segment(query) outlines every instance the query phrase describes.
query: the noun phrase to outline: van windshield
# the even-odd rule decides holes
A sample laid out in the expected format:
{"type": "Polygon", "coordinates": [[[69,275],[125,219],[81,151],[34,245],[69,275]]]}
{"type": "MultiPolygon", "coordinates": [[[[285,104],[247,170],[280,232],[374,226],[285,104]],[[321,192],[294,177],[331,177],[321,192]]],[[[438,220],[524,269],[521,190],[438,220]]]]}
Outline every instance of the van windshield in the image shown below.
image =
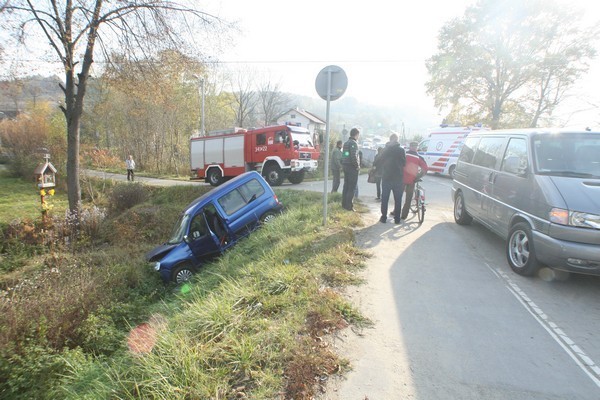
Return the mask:
{"type": "Polygon", "coordinates": [[[600,135],[597,133],[575,133],[541,134],[534,136],[532,140],[534,157],[536,164],[537,173],[547,175],[600,178],[600,135]]]}
{"type": "Polygon", "coordinates": [[[190,218],[190,214],[183,214],[179,219],[175,225],[171,235],[166,244],[177,244],[182,242],[183,238],[186,233],[190,218]]]}

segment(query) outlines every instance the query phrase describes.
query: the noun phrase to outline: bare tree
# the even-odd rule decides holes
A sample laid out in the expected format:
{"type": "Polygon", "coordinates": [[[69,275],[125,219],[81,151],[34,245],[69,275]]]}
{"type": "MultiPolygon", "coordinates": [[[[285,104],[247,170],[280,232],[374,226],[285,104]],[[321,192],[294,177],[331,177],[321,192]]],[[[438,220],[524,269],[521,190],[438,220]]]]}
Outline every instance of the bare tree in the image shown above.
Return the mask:
{"type": "Polygon", "coordinates": [[[253,88],[253,82],[251,78],[252,74],[244,70],[237,73],[231,81],[232,91],[234,98],[234,107],[236,115],[236,126],[242,127],[249,122],[250,118],[254,113],[256,106],[256,94],[253,88]]]}
{"type": "Polygon", "coordinates": [[[65,103],[61,108],[66,119],[67,131],[67,180],[69,207],[72,212],[79,209],[81,194],[79,174],[80,126],[89,75],[94,59],[96,47],[99,47],[106,60],[110,61],[109,48],[116,47],[133,58],[144,57],[166,48],[188,48],[196,34],[197,22],[202,29],[224,27],[223,22],[216,17],[195,8],[194,2],[184,3],[168,0],[109,1],[98,0],[13,0],[0,3],[0,10],[4,15],[2,27],[18,34],[23,43],[31,33],[38,42],[40,34],[44,36],[53,53],[60,60],[65,76],[65,83],[61,86],[65,97],[65,103]]]}
{"type": "Polygon", "coordinates": [[[280,91],[280,83],[274,83],[269,80],[267,80],[260,85],[258,89],[258,96],[262,114],[264,118],[264,125],[266,126],[272,124],[276,117],[278,116],[288,108],[289,99],[287,95],[280,91]]]}

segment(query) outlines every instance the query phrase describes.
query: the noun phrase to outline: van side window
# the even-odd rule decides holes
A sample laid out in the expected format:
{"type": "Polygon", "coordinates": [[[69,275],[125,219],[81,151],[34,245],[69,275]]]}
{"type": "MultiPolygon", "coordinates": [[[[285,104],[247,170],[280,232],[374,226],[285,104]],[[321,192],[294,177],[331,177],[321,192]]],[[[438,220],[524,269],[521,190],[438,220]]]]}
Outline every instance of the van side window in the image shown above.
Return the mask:
{"type": "Polygon", "coordinates": [[[232,214],[265,193],[265,189],[256,179],[252,179],[234,190],[221,197],[218,201],[221,206],[227,215],[231,215],[232,214]]]}
{"type": "Polygon", "coordinates": [[[475,137],[471,137],[466,139],[463,145],[458,161],[461,162],[471,163],[473,159],[473,156],[479,140],[479,138],[475,137]]]}
{"type": "Polygon", "coordinates": [[[424,140],[426,141],[421,142],[417,150],[419,152],[427,152],[428,148],[429,140],[424,140]]]}
{"type": "Polygon", "coordinates": [[[256,145],[265,145],[266,143],[266,134],[262,133],[263,134],[257,134],[256,137],[256,145]]]}
{"type": "Polygon", "coordinates": [[[473,164],[488,168],[495,168],[499,159],[501,159],[503,147],[505,140],[503,137],[483,137],[481,140],[473,158],[473,164]]]}
{"type": "Polygon", "coordinates": [[[257,179],[253,179],[240,187],[239,190],[247,203],[248,203],[261,196],[266,192],[264,188],[257,179]]]}
{"type": "Polygon", "coordinates": [[[207,223],[205,219],[204,210],[202,210],[197,214],[195,215],[190,224],[190,235],[193,240],[198,239],[208,234],[208,228],[207,223]]]}
{"type": "Polygon", "coordinates": [[[246,202],[239,191],[236,189],[234,189],[217,200],[227,215],[230,215],[244,206],[246,202]]]}
{"type": "Polygon", "coordinates": [[[528,161],[526,140],[522,138],[511,138],[509,141],[502,164],[501,170],[510,173],[524,173],[528,168],[528,161]]]}

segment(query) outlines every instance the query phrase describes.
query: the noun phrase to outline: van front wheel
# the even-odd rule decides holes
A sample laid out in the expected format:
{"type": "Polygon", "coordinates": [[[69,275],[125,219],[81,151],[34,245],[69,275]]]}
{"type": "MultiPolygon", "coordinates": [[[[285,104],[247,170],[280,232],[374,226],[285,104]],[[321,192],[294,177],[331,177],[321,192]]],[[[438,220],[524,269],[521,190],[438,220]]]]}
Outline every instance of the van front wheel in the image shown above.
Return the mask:
{"type": "Polygon", "coordinates": [[[535,254],[531,229],[527,223],[519,222],[511,228],[506,245],[507,260],[511,268],[515,273],[525,276],[531,276],[537,273],[539,269],[539,263],[535,254]]]}
{"type": "Polygon", "coordinates": [[[189,281],[192,277],[194,271],[190,264],[186,263],[179,266],[173,271],[172,275],[172,279],[176,284],[180,284],[189,281]]]}

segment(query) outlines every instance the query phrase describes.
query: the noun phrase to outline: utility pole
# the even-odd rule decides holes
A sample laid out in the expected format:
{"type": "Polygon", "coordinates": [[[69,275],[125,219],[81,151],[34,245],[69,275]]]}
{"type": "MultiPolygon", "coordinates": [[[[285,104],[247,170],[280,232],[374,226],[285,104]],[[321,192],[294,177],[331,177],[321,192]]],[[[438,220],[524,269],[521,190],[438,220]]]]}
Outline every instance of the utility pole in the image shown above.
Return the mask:
{"type": "Polygon", "coordinates": [[[205,79],[203,77],[200,79],[201,87],[201,135],[205,137],[205,91],[204,87],[205,83],[205,79]]]}
{"type": "Polygon", "coordinates": [[[201,120],[199,136],[205,136],[205,91],[204,89],[205,81],[204,77],[199,77],[198,75],[194,74],[193,76],[197,79],[199,80],[199,92],[201,99],[201,120]]]}

